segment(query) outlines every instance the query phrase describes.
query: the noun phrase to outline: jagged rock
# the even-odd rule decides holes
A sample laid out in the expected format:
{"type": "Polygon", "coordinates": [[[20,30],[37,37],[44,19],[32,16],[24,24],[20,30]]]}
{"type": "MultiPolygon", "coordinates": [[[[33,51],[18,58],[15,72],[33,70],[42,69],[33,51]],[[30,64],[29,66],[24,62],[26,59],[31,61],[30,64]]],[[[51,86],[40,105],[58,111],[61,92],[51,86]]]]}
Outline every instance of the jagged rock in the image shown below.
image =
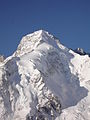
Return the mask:
{"type": "Polygon", "coordinates": [[[88,55],[90,58],[90,53],[85,52],[82,48],[78,48],[73,51],[81,55],[88,55]]]}
{"type": "Polygon", "coordinates": [[[81,55],[86,55],[86,53],[82,48],[78,48],[73,51],[81,55]]]}
{"type": "Polygon", "coordinates": [[[3,62],[5,58],[3,55],[0,55],[0,62],[3,62]]]}

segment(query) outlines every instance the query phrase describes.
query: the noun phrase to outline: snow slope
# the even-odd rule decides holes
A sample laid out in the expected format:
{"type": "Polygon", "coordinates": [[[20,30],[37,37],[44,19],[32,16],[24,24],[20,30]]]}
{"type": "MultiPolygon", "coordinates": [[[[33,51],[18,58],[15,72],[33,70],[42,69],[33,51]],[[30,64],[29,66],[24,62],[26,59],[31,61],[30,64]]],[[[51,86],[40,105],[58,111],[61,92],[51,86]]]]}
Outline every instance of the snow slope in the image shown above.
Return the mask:
{"type": "Polygon", "coordinates": [[[90,91],[90,59],[88,55],[82,56],[76,53],[62,45],[57,38],[47,32],[43,30],[39,30],[31,34],[24,36],[21,41],[17,49],[12,56],[11,56],[4,60],[4,62],[0,62],[0,120],[90,120],[90,91]]]}

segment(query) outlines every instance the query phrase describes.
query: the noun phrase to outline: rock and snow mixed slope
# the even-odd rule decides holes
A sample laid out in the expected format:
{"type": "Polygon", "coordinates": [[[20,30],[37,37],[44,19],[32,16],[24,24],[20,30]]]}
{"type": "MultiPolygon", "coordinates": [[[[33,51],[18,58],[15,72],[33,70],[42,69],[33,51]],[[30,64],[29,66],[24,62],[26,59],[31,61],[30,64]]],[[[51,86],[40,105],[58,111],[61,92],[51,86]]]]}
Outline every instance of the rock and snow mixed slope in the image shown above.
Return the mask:
{"type": "Polygon", "coordinates": [[[45,31],[41,30],[39,30],[22,38],[22,39],[17,49],[12,56],[11,56],[4,60],[4,62],[0,62],[0,120],[90,120],[90,65],[90,59],[88,55],[82,56],[76,53],[62,45],[54,36],[45,31]]]}

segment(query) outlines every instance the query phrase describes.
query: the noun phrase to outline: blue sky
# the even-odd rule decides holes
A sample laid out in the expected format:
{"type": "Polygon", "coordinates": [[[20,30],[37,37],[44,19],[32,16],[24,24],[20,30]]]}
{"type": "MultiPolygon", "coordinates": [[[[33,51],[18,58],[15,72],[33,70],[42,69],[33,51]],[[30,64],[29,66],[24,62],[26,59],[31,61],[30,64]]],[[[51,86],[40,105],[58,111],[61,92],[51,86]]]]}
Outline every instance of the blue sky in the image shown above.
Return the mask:
{"type": "Polygon", "coordinates": [[[80,47],[84,49],[85,51],[90,52],[90,0],[0,0],[0,54],[5,54],[3,55],[8,56],[12,54],[16,49],[22,37],[22,36],[37,30],[42,29],[43,29],[51,33],[60,39],[61,43],[62,43],[66,46],[74,49],[78,47],[80,47]]]}

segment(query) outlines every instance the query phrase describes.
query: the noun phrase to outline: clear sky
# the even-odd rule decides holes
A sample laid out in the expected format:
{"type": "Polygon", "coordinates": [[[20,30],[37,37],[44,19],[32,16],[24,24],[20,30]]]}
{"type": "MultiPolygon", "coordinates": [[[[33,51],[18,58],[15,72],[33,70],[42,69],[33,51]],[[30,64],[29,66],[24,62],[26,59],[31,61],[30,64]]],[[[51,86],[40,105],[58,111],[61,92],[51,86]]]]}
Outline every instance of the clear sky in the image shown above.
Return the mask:
{"type": "Polygon", "coordinates": [[[84,49],[85,51],[90,52],[90,0],[0,0],[0,54],[4,54],[6,56],[11,55],[16,49],[22,37],[22,36],[37,30],[42,29],[43,29],[51,33],[60,39],[61,43],[70,48],[76,49],[74,48],[80,47],[84,49]]]}

